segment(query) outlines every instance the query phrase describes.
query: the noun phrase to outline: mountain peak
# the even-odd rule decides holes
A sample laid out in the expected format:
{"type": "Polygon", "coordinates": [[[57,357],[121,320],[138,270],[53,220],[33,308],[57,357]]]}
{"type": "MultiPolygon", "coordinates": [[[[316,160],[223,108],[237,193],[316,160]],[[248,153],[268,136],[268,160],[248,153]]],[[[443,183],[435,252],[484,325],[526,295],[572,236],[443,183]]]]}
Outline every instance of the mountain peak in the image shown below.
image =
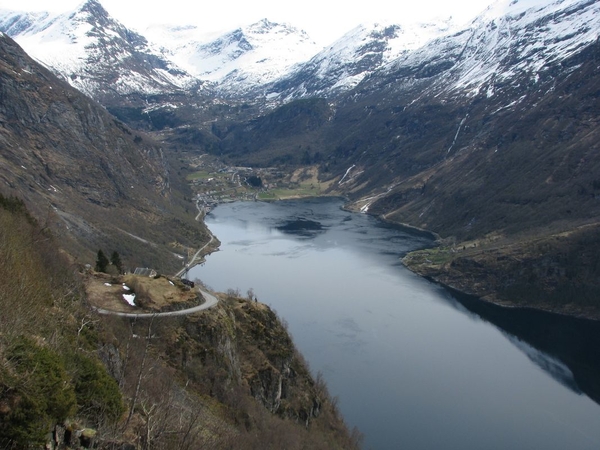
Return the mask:
{"type": "Polygon", "coordinates": [[[367,22],[358,25],[332,44],[324,49],[309,61],[299,66],[292,72],[269,87],[269,94],[278,94],[285,98],[310,95],[330,95],[352,89],[366,77],[403,55],[422,47],[428,42],[442,35],[446,35],[453,25],[451,20],[446,19],[437,21],[424,23],[394,23],[389,21],[367,22]]]}
{"type": "Polygon", "coordinates": [[[74,20],[74,23],[80,22],[81,23],[86,23],[104,28],[108,28],[115,25],[114,20],[98,0],[87,0],[82,3],[71,13],[67,15],[70,20],[74,20]]]}
{"type": "Polygon", "coordinates": [[[252,27],[261,27],[269,29],[279,25],[278,23],[273,22],[266,18],[264,18],[249,26],[252,27]]]}
{"type": "MultiPolygon", "coordinates": [[[[127,28],[109,14],[98,0],[87,0],[73,10],[34,24],[27,17],[19,19],[19,28],[24,30],[18,34],[19,42],[29,54],[44,62],[51,67],[73,86],[90,95],[103,100],[114,97],[115,93],[124,93],[141,92],[148,94],[180,91],[181,86],[196,83],[190,76],[166,59],[159,51],[150,47],[144,37],[127,28]]],[[[16,29],[9,16],[6,21],[0,18],[0,30],[16,29]]]]}
{"type": "Polygon", "coordinates": [[[286,23],[281,23],[273,22],[265,18],[257,22],[245,27],[241,28],[242,32],[258,35],[274,34],[278,35],[283,34],[287,35],[292,34],[297,34],[307,38],[308,40],[308,35],[303,31],[296,28],[286,23]]]}
{"type": "Polygon", "coordinates": [[[80,4],[76,11],[81,12],[86,12],[91,14],[95,16],[108,16],[108,13],[99,1],[95,0],[87,0],[80,4]]]}

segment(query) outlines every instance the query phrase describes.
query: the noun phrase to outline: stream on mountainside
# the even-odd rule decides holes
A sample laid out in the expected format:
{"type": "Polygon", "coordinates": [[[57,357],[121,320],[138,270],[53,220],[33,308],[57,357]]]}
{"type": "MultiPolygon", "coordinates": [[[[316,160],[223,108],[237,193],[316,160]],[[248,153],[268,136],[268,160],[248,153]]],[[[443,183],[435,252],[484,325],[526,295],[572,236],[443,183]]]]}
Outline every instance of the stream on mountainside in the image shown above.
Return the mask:
{"type": "Polygon", "coordinates": [[[429,245],[429,239],[367,216],[341,210],[341,199],[321,198],[268,203],[254,202],[220,205],[205,218],[209,228],[222,243],[219,251],[207,257],[206,264],[190,269],[189,278],[198,278],[217,291],[239,288],[243,296],[250,287],[261,301],[270,305],[288,322],[290,332],[314,373],[322,372],[332,395],[339,397],[339,407],[349,425],[358,427],[365,436],[364,449],[407,449],[600,449],[600,323],[527,310],[505,309],[451,292],[408,271],[399,260],[406,252],[429,245]]]}

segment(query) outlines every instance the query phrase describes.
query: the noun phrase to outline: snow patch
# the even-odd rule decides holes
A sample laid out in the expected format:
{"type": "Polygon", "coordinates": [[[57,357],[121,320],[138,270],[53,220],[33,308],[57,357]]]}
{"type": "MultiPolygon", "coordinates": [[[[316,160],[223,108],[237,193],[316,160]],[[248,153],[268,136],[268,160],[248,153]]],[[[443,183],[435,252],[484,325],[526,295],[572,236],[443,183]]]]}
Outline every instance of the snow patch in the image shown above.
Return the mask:
{"type": "Polygon", "coordinates": [[[343,177],[342,177],[338,183],[340,186],[342,183],[348,175],[352,169],[356,167],[357,166],[353,165],[352,166],[348,168],[343,177]]]}
{"type": "Polygon", "coordinates": [[[447,151],[447,153],[449,153],[456,143],[457,140],[460,133],[461,129],[469,116],[469,114],[467,114],[461,121],[454,137],[453,141],[451,145],[447,151]]]}
{"type": "Polygon", "coordinates": [[[128,304],[132,306],[136,306],[135,303],[136,294],[122,294],[122,295],[124,299],[128,304]]]}

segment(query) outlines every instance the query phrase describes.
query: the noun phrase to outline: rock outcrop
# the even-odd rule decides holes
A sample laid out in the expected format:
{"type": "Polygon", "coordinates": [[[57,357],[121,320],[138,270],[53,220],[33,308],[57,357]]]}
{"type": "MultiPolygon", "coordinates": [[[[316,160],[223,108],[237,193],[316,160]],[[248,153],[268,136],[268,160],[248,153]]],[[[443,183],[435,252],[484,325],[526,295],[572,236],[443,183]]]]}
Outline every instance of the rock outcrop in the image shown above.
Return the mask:
{"type": "Polygon", "coordinates": [[[47,221],[65,240],[65,247],[75,255],[93,261],[90,249],[117,245],[126,259],[137,253],[132,265],[176,267],[181,263],[163,243],[178,241],[190,247],[199,244],[203,234],[202,228],[194,222],[190,214],[185,214],[179,200],[183,196],[172,190],[169,164],[160,146],[151,139],[130,129],[95,102],[60,80],[25,54],[19,46],[7,36],[2,34],[0,42],[0,190],[24,199],[34,215],[47,221]]]}

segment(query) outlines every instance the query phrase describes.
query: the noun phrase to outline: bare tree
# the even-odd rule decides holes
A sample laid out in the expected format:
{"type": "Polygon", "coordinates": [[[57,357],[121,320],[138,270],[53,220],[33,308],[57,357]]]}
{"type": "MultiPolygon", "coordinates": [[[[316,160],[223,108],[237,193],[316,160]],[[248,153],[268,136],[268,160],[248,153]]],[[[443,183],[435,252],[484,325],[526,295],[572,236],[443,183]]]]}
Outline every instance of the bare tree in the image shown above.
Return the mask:
{"type": "Polygon", "coordinates": [[[140,367],[137,378],[135,391],[133,396],[131,400],[129,412],[127,419],[124,425],[125,430],[129,424],[135,410],[136,405],[140,391],[141,386],[149,348],[152,335],[152,327],[154,320],[156,316],[154,314],[150,320],[147,330],[146,342],[144,348],[144,350],[140,367]]]}

